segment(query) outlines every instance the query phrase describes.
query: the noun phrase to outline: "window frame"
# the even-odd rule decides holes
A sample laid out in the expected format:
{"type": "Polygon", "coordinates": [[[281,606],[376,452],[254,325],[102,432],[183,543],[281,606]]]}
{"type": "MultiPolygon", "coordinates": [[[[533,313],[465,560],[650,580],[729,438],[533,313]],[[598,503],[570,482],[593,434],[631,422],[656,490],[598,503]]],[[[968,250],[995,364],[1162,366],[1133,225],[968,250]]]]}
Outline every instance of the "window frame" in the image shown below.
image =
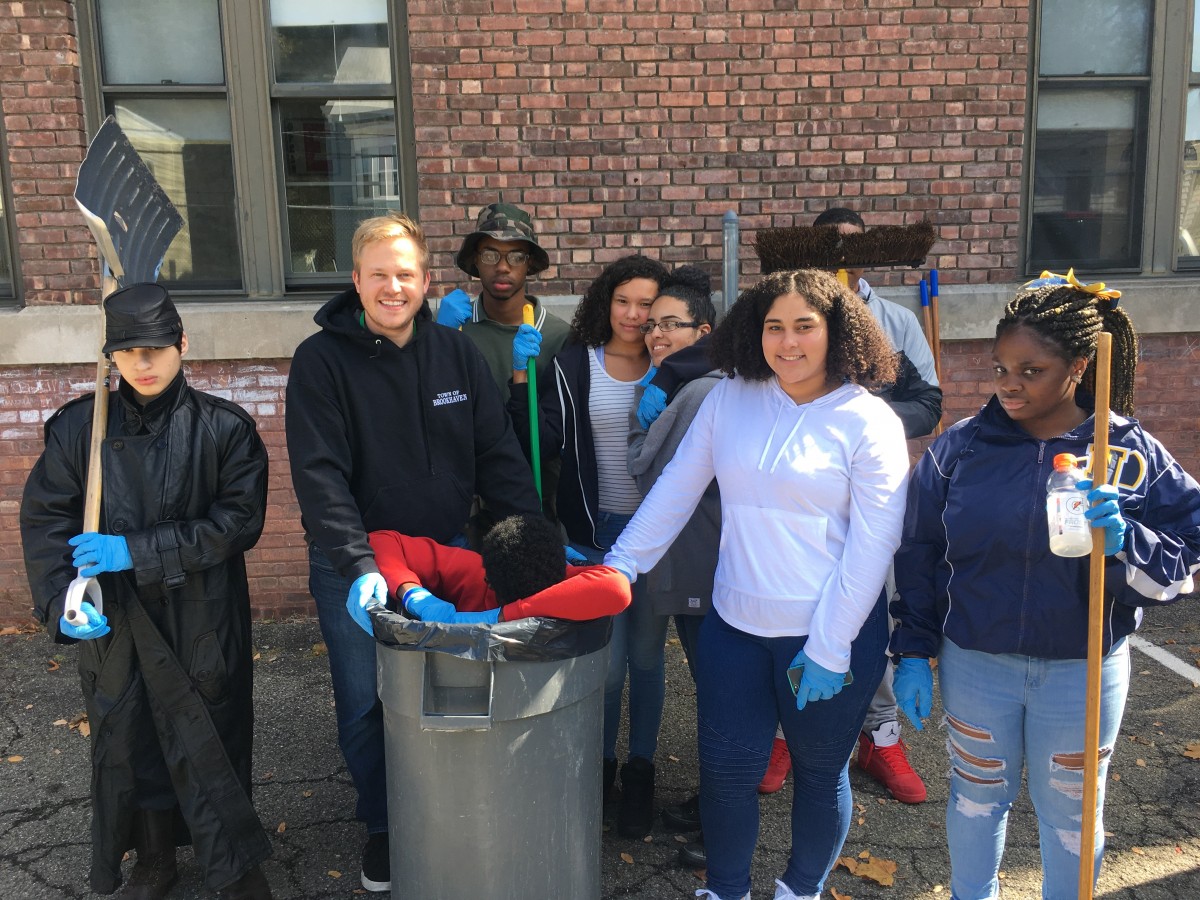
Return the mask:
{"type": "Polygon", "coordinates": [[[0,206],[2,210],[3,225],[0,229],[0,251],[7,254],[9,266],[10,283],[6,285],[4,281],[0,280],[0,308],[18,307],[22,305],[22,283],[14,217],[12,185],[7,138],[2,116],[0,116],[0,206]]]}
{"type": "MultiPolygon", "coordinates": [[[[225,71],[223,90],[229,109],[242,276],[242,289],[218,290],[173,289],[173,295],[185,300],[289,299],[311,294],[326,295],[348,283],[350,277],[333,274],[299,279],[285,276],[286,231],[281,151],[276,131],[276,99],[328,94],[327,86],[285,85],[282,93],[274,82],[269,0],[248,3],[237,0],[218,0],[225,71]]],[[[393,85],[378,93],[394,102],[400,201],[399,208],[414,216],[418,208],[415,126],[406,0],[387,0],[388,28],[393,85]]],[[[82,0],[77,4],[84,117],[89,139],[105,119],[105,99],[118,93],[132,95],[185,92],[194,86],[165,86],[160,90],[124,90],[122,85],[106,91],[102,76],[98,0],[82,0]]],[[[370,100],[375,85],[353,91],[370,100]]],[[[199,86],[199,93],[212,95],[211,86],[199,86]]]]}

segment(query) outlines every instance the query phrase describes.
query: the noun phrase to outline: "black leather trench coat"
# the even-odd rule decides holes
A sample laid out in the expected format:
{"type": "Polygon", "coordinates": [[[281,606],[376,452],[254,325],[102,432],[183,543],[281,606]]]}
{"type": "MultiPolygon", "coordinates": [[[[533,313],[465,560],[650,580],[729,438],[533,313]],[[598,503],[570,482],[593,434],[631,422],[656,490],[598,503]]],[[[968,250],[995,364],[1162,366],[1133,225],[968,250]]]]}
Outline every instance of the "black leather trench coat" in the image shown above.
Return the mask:
{"type": "MultiPolygon", "coordinates": [[[[112,396],[103,453],[101,532],[126,536],[134,569],[98,576],[112,633],[80,644],[79,668],[92,734],[92,890],[108,894],[120,887],[120,858],[132,845],[134,813],[139,806],[157,806],[173,792],[179,809],[177,841],[192,843],[210,889],[224,888],[270,854],[270,845],[250,802],[253,713],[249,600],[244,555],[260,538],[266,506],[267,455],[252,418],[237,405],[188,388],[181,374],[163,395],[141,408],[125,386],[112,396]]],[[[90,395],[65,404],[45,425],[45,449],[26,482],[21,512],[22,540],[37,616],[57,642],[72,642],[57,631],[68,583],[76,576],[67,540],[81,531],[93,401],[90,395]]]]}

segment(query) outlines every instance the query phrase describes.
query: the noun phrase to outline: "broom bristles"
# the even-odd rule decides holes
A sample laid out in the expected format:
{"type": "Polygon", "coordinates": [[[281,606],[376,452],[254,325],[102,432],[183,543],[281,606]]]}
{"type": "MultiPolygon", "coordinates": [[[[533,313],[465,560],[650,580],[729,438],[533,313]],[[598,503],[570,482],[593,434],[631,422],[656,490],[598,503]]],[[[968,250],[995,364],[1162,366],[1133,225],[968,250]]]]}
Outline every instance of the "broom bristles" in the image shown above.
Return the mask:
{"type": "Polygon", "coordinates": [[[912,225],[881,225],[860,233],[842,234],[833,226],[802,226],[758,230],[753,247],[762,265],[763,274],[805,268],[831,269],[888,266],[921,266],[937,238],[936,229],[928,219],[912,225]]]}

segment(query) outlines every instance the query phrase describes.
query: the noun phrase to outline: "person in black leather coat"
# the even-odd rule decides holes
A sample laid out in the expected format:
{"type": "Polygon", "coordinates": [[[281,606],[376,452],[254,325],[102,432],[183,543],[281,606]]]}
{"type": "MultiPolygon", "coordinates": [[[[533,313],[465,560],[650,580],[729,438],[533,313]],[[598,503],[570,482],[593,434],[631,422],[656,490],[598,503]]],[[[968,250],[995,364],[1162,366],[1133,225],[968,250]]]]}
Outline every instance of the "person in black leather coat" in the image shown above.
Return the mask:
{"type": "Polygon", "coordinates": [[[92,394],[67,402],[45,424],[45,449],[26,482],[20,517],[25,560],[37,616],[57,643],[79,643],[79,665],[92,742],[92,789],[92,890],[110,894],[122,884],[121,857],[132,846],[138,857],[122,897],[163,897],[174,882],[176,844],[192,844],[207,886],[226,898],[271,896],[259,863],[272,852],[250,799],[253,707],[249,595],[244,554],[257,543],[265,518],[268,459],[252,417],[237,405],[189,387],[180,366],[188,341],[168,293],[156,284],[137,284],[112,294],[106,303],[106,351],[123,377],[110,400],[103,456],[100,532],[81,535],[94,398],[92,394]],[[99,580],[103,611],[86,608],[87,622],[80,627],[63,617],[65,593],[78,568],[99,580]]]}

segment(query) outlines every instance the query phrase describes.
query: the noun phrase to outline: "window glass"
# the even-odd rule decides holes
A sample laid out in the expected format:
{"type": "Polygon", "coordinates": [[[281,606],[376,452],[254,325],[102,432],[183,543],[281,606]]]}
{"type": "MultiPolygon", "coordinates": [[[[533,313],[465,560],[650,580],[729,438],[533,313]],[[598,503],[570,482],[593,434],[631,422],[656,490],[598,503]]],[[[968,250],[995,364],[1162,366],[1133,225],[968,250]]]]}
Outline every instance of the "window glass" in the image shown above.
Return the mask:
{"type": "Polygon", "coordinates": [[[298,275],[352,270],[350,243],[355,228],[364,219],[400,207],[395,110],[390,100],[279,100],[277,112],[282,142],[283,185],[289,250],[286,260],[289,274],[298,275]]]}
{"type": "Polygon", "coordinates": [[[1144,143],[1140,125],[1145,93],[1136,89],[1102,90],[1053,90],[1043,87],[1038,98],[1036,149],[1034,157],[1034,189],[1029,270],[1068,265],[1090,268],[1116,268],[1137,266],[1140,257],[1141,147],[1144,143]]]}
{"type": "Polygon", "coordinates": [[[324,0],[271,0],[271,22],[274,47],[274,71],[276,83],[390,84],[392,79],[388,37],[386,0],[340,0],[336,4],[324,0]]]}
{"type": "Polygon", "coordinates": [[[1152,0],[1106,0],[1102,3],[1091,0],[1044,0],[1041,14],[1040,75],[1120,74],[1139,75],[1148,73],[1150,39],[1152,23],[1152,0]]]}
{"type": "Polygon", "coordinates": [[[184,226],[170,246],[160,273],[160,281],[186,288],[235,288],[241,285],[230,122],[225,98],[121,98],[110,101],[112,114],[184,219],[184,226]]]}
{"type": "Polygon", "coordinates": [[[105,83],[110,84],[224,84],[223,61],[217,0],[97,0],[105,83]]]}

